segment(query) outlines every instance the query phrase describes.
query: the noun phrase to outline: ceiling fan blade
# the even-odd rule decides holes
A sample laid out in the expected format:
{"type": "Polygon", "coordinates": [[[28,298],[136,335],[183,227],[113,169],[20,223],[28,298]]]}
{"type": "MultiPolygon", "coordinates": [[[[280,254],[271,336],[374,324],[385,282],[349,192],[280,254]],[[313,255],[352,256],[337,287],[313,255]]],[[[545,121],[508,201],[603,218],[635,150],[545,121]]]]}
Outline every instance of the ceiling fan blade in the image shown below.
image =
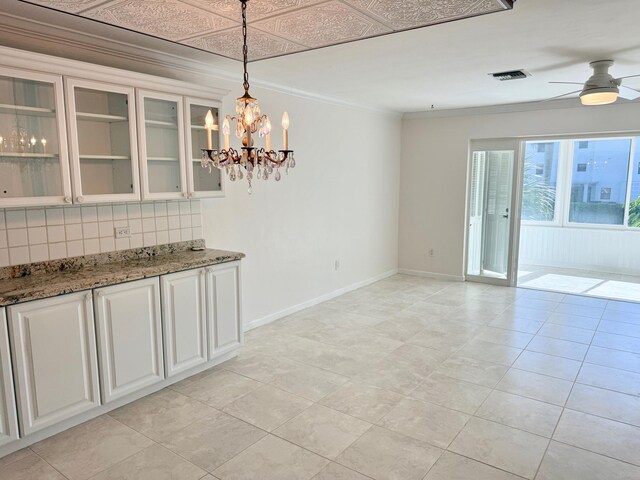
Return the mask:
{"type": "Polygon", "coordinates": [[[620,87],[619,94],[620,97],[629,100],[635,100],[639,98],[640,98],[640,91],[637,90],[633,88],[624,86],[625,85],[621,85],[620,87]]]}
{"type": "Polygon", "coordinates": [[[539,101],[542,102],[546,102],[561,98],[566,97],[570,95],[574,95],[574,94],[582,92],[582,90],[577,90],[572,92],[571,92],[543,100],[539,101]]]}
{"type": "Polygon", "coordinates": [[[582,85],[585,83],[581,82],[561,82],[553,81],[547,83],[554,84],[567,84],[578,85],[582,85]]]}
{"type": "Polygon", "coordinates": [[[621,80],[625,79],[630,78],[640,77],[640,74],[636,74],[638,75],[633,75],[620,77],[615,80],[621,80]]]}

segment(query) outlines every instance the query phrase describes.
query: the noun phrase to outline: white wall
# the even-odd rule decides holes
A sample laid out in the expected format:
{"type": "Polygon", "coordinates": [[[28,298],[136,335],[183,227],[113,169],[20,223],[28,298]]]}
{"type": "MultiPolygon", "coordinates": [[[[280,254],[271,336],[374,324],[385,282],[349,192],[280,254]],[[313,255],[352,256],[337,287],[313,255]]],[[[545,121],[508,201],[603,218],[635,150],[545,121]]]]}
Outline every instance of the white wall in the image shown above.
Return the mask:
{"type": "MultiPolygon", "coordinates": [[[[248,255],[243,262],[244,323],[258,321],[294,306],[397,269],[398,254],[398,225],[400,117],[345,107],[253,88],[251,93],[260,100],[262,110],[274,119],[273,148],[282,147],[280,116],[286,107],[291,120],[290,145],[295,151],[297,167],[279,181],[255,181],[252,195],[247,194],[247,180],[226,183],[226,198],[202,200],[204,236],[208,245],[225,249],[240,250],[248,255]],[[335,260],[340,262],[339,270],[335,270],[335,260]]],[[[224,112],[233,111],[234,95],[230,95],[224,106],[224,112]]],[[[233,93],[241,94],[238,85],[233,93]]]]}
{"type": "Polygon", "coordinates": [[[405,115],[402,125],[402,150],[400,199],[399,268],[457,276],[463,276],[467,160],[470,139],[631,131],[640,131],[640,106],[637,102],[590,108],[584,107],[522,111],[503,113],[462,112],[458,116],[453,111],[437,118],[437,113],[405,115]],[[427,253],[432,247],[435,252],[432,258],[427,253]]]}
{"type": "Polygon", "coordinates": [[[520,239],[519,264],[526,265],[547,266],[579,269],[584,270],[637,275],[640,270],[640,258],[637,254],[637,250],[640,243],[640,231],[604,228],[563,227],[534,225],[522,225],[520,239]]]}

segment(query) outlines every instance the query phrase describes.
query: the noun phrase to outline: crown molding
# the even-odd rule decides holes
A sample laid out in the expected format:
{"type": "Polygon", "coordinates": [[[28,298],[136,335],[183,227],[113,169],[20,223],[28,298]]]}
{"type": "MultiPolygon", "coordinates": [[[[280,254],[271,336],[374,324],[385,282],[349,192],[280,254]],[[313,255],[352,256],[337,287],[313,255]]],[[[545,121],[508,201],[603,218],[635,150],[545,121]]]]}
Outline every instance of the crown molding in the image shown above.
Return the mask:
{"type": "MultiPolygon", "coordinates": [[[[482,115],[502,114],[509,113],[564,109],[569,109],[590,108],[580,104],[579,99],[567,99],[548,101],[529,102],[487,106],[453,109],[436,110],[417,112],[409,112],[403,114],[403,120],[421,119],[428,118],[439,118],[482,115]]],[[[621,105],[631,104],[632,102],[620,98],[615,104],[601,107],[598,108],[609,108],[621,105]]]]}

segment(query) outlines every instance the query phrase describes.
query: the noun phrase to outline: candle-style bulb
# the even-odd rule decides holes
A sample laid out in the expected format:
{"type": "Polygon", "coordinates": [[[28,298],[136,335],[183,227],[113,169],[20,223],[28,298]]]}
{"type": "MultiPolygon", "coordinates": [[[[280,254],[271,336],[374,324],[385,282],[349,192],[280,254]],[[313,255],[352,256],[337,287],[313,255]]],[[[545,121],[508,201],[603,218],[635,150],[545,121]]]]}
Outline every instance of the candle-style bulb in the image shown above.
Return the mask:
{"type": "Polygon", "coordinates": [[[35,146],[37,142],[37,141],[35,137],[36,136],[32,136],[30,140],[30,144],[33,146],[35,146]]]}
{"type": "Polygon", "coordinates": [[[272,127],[269,117],[268,119],[267,117],[264,129],[265,135],[267,135],[271,133],[272,127]]]}
{"type": "Polygon", "coordinates": [[[282,117],[282,128],[286,130],[287,129],[289,128],[289,122],[290,124],[288,113],[285,111],[282,117]]]}
{"type": "Polygon", "coordinates": [[[214,118],[211,110],[209,110],[205,118],[205,128],[210,129],[212,129],[214,125],[214,118]]]}
{"type": "Polygon", "coordinates": [[[245,111],[244,122],[246,127],[248,127],[253,124],[253,119],[254,121],[252,109],[248,108],[245,111]]]}
{"type": "Polygon", "coordinates": [[[44,138],[41,139],[41,144],[44,146],[46,146],[47,142],[48,141],[44,138]]]}
{"type": "Polygon", "coordinates": [[[230,126],[229,122],[227,118],[224,119],[222,130],[224,135],[229,135],[230,133],[230,126]]]}

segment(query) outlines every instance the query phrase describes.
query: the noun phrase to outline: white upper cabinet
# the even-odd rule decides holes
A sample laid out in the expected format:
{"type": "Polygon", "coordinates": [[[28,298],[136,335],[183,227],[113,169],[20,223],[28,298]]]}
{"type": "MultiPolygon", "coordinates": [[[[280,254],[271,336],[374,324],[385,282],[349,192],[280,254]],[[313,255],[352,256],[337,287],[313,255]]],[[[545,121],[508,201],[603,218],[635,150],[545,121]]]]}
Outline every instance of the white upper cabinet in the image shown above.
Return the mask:
{"type": "Polygon", "coordinates": [[[214,168],[210,169],[201,167],[202,149],[208,147],[208,132],[205,128],[205,118],[210,109],[214,118],[214,129],[210,132],[212,149],[220,149],[220,133],[221,123],[220,114],[221,106],[220,102],[213,100],[185,98],[186,126],[187,160],[189,193],[191,197],[203,198],[208,197],[224,197],[224,182],[220,170],[214,168]]]}
{"type": "Polygon", "coordinates": [[[66,130],[64,122],[65,115],[63,98],[62,77],[3,67],[0,70],[0,208],[18,206],[62,204],[71,202],[71,186],[69,178],[69,164],[67,154],[66,130]]]}
{"type": "Polygon", "coordinates": [[[71,147],[71,166],[74,195],[74,203],[92,203],[140,200],[140,196],[137,147],[135,100],[133,88],[90,81],[65,78],[68,116],[68,124],[71,147]]]}
{"type": "Polygon", "coordinates": [[[0,208],[46,205],[79,204],[189,198],[224,197],[224,181],[219,170],[201,167],[202,149],[207,147],[210,136],[212,149],[220,149],[222,119],[220,98],[228,92],[213,86],[207,88],[183,82],[7,48],[0,45],[0,208]],[[210,110],[214,119],[213,129],[205,129],[205,118],[210,110]],[[31,70],[39,65],[47,72],[42,73],[31,70]]]}
{"type": "Polygon", "coordinates": [[[181,96],[138,90],[137,95],[139,149],[140,153],[140,168],[143,199],[167,199],[188,197],[186,155],[185,156],[183,102],[181,96]]]}
{"type": "Polygon", "coordinates": [[[18,438],[18,431],[12,371],[6,317],[4,308],[0,308],[0,446],[11,442],[18,438]]]}

